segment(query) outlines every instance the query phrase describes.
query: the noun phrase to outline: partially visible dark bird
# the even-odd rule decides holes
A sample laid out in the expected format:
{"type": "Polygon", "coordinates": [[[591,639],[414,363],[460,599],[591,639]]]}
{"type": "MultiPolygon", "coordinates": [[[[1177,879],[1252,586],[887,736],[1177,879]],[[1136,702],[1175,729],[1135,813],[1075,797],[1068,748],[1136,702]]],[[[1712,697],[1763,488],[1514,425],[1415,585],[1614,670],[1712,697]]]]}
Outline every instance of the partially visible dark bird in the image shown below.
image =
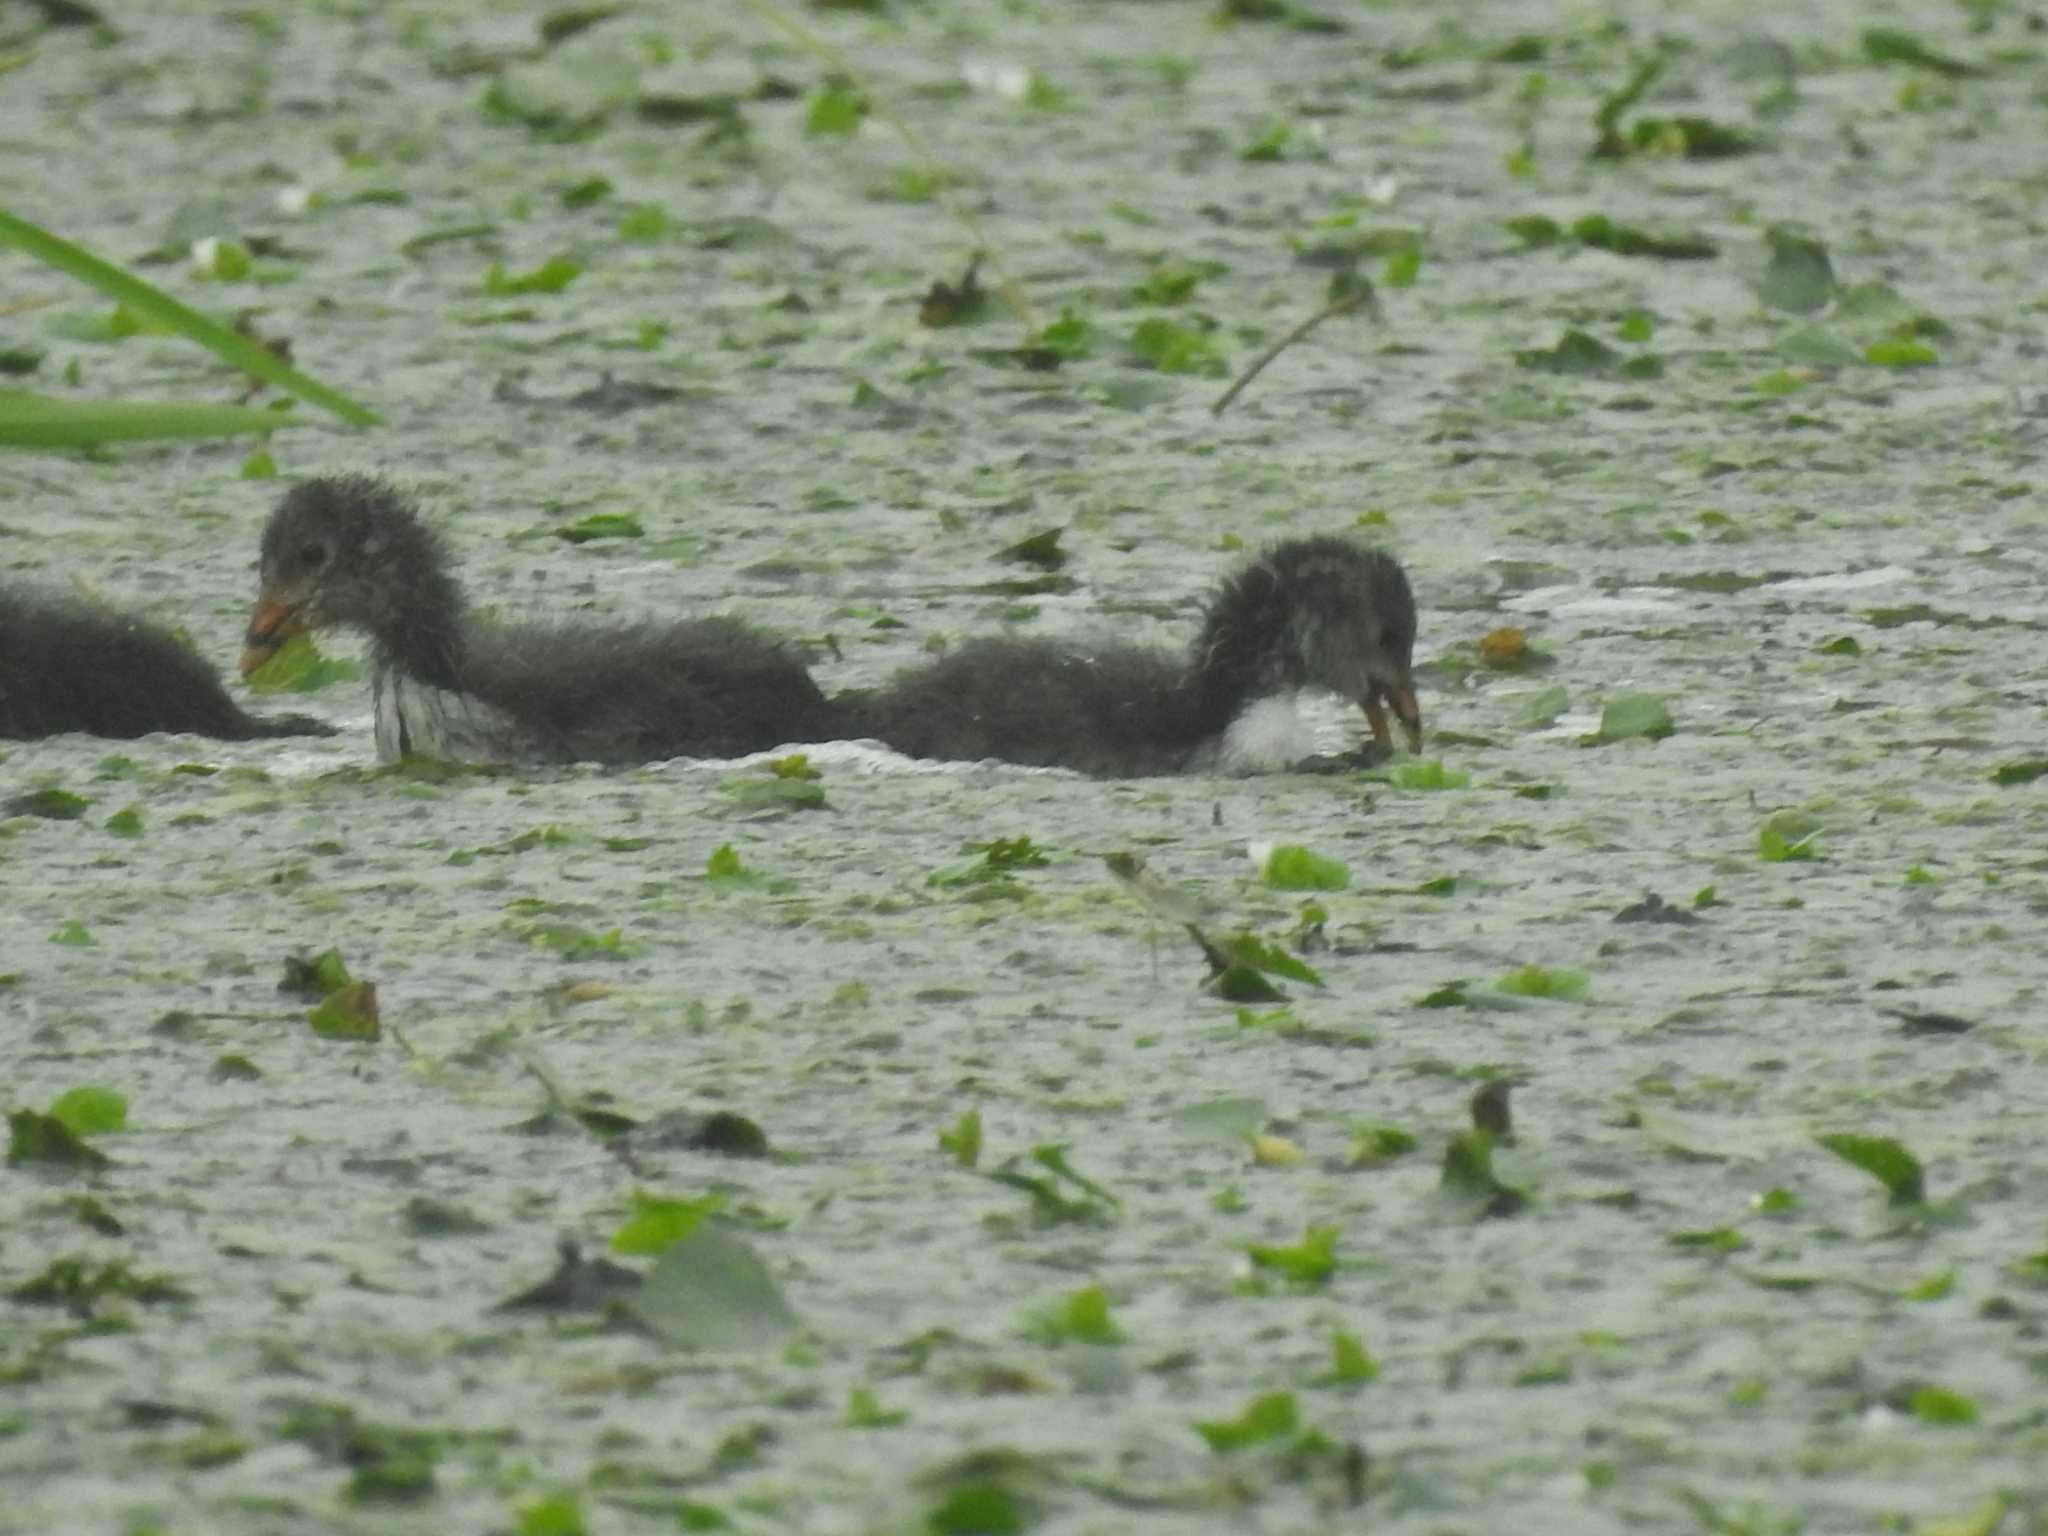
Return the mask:
{"type": "Polygon", "coordinates": [[[127,740],[154,732],[187,733],[231,740],[333,734],[332,726],[302,715],[266,717],[249,714],[226,692],[217,673],[167,629],[143,619],[39,588],[0,584],[0,738],[27,739],[72,732],[127,740]]]}
{"type": "Polygon", "coordinates": [[[1088,646],[1009,638],[977,639],[876,689],[839,695],[842,732],[872,737],[915,757],[1069,767],[1101,778],[1209,771],[1253,773],[1303,765],[1316,752],[1312,737],[1295,711],[1295,694],[1307,687],[1329,689],[1360,705],[1379,750],[1392,746],[1388,711],[1401,722],[1410,751],[1421,751],[1422,725],[1410,671],[1418,618],[1409,581],[1394,557],[1333,536],[1278,543],[1223,582],[1208,604],[1202,627],[1187,657],[1129,645],[1088,646]]]}
{"type": "Polygon", "coordinates": [[[259,598],[248,629],[241,670],[253,671],[295,633],[326,627],[354,627],[371,639],[376,743],[384,761],[415,753],[469,761],[635,763],[683,755],[726,756],[834,734],[831,709],[800,660],[773,638],[730,617],[655,623],[489,623],[471,618],[443,542],[399,491],[372,476],[344,475],[311,479],[285,494],[262,533],[259,598]]]}

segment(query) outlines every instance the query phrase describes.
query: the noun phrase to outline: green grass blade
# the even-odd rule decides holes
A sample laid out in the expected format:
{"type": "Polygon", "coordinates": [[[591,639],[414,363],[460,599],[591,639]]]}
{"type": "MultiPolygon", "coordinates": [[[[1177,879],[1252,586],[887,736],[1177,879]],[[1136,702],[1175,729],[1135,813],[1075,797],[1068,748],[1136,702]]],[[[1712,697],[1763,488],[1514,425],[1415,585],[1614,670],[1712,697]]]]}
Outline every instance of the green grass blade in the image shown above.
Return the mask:
{"type": "Polygon", "coordinates": [[[235,368],[313,403],[360,427],[377,424],[377,414],[345,395],[299,372],[263,345],[222,326],[151,285],[38,226],[0,208],[0,240],[14,244],[38,260],[106,293],[136,313],[207,348],[235,368]]]}
{"type": "Polygon", "coordinates": [[[224,436],[269,432],[297,421],[289,412],[230,405],[120,401],[81,401],[0,390],[0,449],[79,449],[116,441],[224,436]]]}

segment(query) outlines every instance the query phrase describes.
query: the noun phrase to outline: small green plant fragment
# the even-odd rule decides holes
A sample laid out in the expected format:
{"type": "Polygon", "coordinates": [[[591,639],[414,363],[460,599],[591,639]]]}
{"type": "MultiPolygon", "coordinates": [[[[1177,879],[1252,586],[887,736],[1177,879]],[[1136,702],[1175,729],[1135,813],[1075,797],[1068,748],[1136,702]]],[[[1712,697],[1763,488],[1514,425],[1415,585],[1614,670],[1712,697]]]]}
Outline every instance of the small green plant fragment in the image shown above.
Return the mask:
{"type": "Polygon", "coordinates": [[[7,816],[21,816],[60,821],[80,820],[92,802],[88,799],[58,787],[46,788],[11,796],[1,808],[7,816]]]}
{"type": "Polygon", "coordinates": [[[381,1035],[375,983],[359,980],[339,988],[308,1013],[308,1022],[315,1034],[326,1039],[361,1041],[377,1041],[381,1035]]]}
{"type": "Polygon", "coordinates": [[[719,786],[722,793],[730,797],[733,811],[744,816],[768,820],[806,811],[828,809],[825,787],[818,776],[792,776],[769,764],[766,777],[744,776],[724,780],[719,786]]]}
{"type": "Polygon", "coordinates": [[[1336,1246],[1343,1230],[1337,1225],[1312,1226],[1306,1229],[1301,1240],[1295,1244],[1281,1245],[1248,1244],[1244,1249],[1255,1267],[1273,1272],[1301,1286],[1319,1286],[1326,1283],[1337,1267],[1336,1246]]]}
{"type": "Polygon", "coordinates": [[[1641,98],[1663,71],[1663,58],[1653,55],[1642,62],[1620,88],[1601,100],[1596,109],[1593,121],[1595,140],[1592,154],[1597,157],[1618,157],[1627,155],[1629,146],[1620,129],[1621,119],[1641,98]]]}
{"type": "Polygon", "coordinates": [[[578,544],[611,539],[637,539],[645,536],[645,531],[637,515],[630,513],[594,513],[572,523],[560,525],[552,530],[555,537],[569,543],[578,544]]]}
{"type": "Polygon", "coordinates": [[[1414,760],[1406,758],[1392,767],[1387,780],[1396,788],[1419,791],[1438,791],[1468,788],[1471,776],[1466,771],[1448,769],[1441,759],[1414,760]]]}
{"type": "Polygon", "coordinates": [[[84,1141],[57,1116],[29,1110],[9,1111],[8,1163],[41,1162],[81,1168],[98,1169],[110,1166],[112,1159],[84,1141]]]}
{"type": "Polygon", "coordinates": [[[1836,281],[1825,245],[1820,241],[1774,225],[1764,232],[1770,255],[1769,264],[1756,285],[1758,296],[1766,306],[1791,313],[1810,314],[1825,308],[1836,292],[1836,281]]]}
{"type": "Polygon", "coordinates": [[[560,1493],[545,1497],[522,1506],[518,1512],[514,1527],[514,1536],[588,1536],[588,1527],[579,1501],[572,1494],[560,1493]]]}
{"type": "Polygon", "coordinates": [[[1031,1506],[1008,1489],[996,1484],[971,1484],[953,1489],[931,1507],[926,1517],[924,1530],[931,1536],[1020,1536],[1032,1522],[1025,1513],[1031,1506]]]}
{"type": "Polygon", "coordinates": [[[1855,637],[1844,635],[1827,640],[1818,648],[1821,655],[1859,656],[1862,654],[1862,647],[1855,637]]]}
{"type": "Polygon", "coordinates": [[[1390,288],[1399,289],[1413,286],[1418,279],[1423,257],[1423,246],[1417,241],[1396,250],[1388,256],[1381,273],[1381,283],[1390,288]]]}
{"type": "Polygon", "coordinates": [[[78,948],[95,947],[98,941],[86,927],[75,918],[66,922],[49,935],[49,942],[60,946],[78,948]]]}
{"type": "Polygon", "coordinates": [[[927,878],[929,884],[941,887],[981,886],[1006,882],[1012,871],[1045,867],[1050,861],[1046,853],[1028,835],[963,845],[963,850],[978,856],[968,862],[937,871],[927,878]]]}
{"type": "Polygon", "coordinates": [[[102,1236],[117,1237],[126,1235],[126,1227],[98,1197],[91,1195],[71,1196],[64,1202],[79,1223],[102,1236]]]}
{"type": "Polygon", "coordinates": [[[1418,1144],[1413,1134],[1397,1126],[1381,1122],[1370,1122],[1353,1128],[1346,1166],[1356,1169],[1377,1167],[1415,1150],[1418,1144]]]}
{"type": "Polygon", "coordinates": [[[1043,1175],[1023,1171],[1024,1156],[1014,1155],[983,1176],[1031,1195],[1034,1217],[1044,1224],[1108,1221],[1121,1210],[1121,1201],[1107,1188],[1074,1170],[1066,1159],[1064,1145],[1048,1144],[1032,1148],[1027,1159],[1048,1171],[1043,1175]],[[1066,1192],[1069,1187],[1079,1193],[1071,1195],[1066,1192]]]}
{"type": "Polygon", "coordinates": [[[631,1195],[633,1212],[611,1237],[611,1252],[624,1256],[656,1256],[693,1233],[705,1219],[722,1211],[728,1203],[723,1195],[714,1192],[693,1200],[660,1196],[636,1189],[631,1195]]]}
{"type": "MultiPolygon", "coordinates": [[[[1692,233],[1660,233],[1613,221],[1607,215],[1595,213],[1583,216],[1572,224],[1568,232],[1572,239],[1587,247],[1622,256],[1667,260],[1707,260],[1718,255],[1717,243],[1703,235],[1692,233]]],[[[1522,232],[1516,226],[1530,221],[1515,220],[1509,225],[1519,236],[1522,232]]],[[[1626,337],[1631,340],[1648,340],[1647,335],[1626,337]]]]}
{"type": "Polygon", "coordinates": [[[906,1410],[885,1408],[878,1396],[870,1387],[857,1386],[850,1389],[847,1408],[842,1421],[849,1428],[892,1428],[907,1422],[909,1416],[906,1410]]]}
{"type": "Polygon", "coordinates": [[[1795,810],[1784,810],[1775,813],[1764,822],[1759,830],[1758,857],[1765,862],[1807,861],[1818,857],[1814,842],[1820,828],[1813,818],[1795,810]]]}
{"type": "Polygon", "coordinates": [[[344,659],[331,659],[321,654],[311,634],[302,632],[289,637],[282,646],[246,677],[246,683],[252,691],[261,694],[316,691],[334,683],[356,679],[361,674],[358,664],[344,659]]]}
{"type": "Polygon", "coordinates": [[[2048,775],[2048,757],[2015,761],[1999,765],[1990,776],[1993,783],[2000,786],[2012,786],[2028,784],[2048,775]]]}
{"type": "Polygon", "coordinates": [[[801,1322],[764,1262],[747,1243],[717,1226],[706,1223],[666,1249],[638,1292],[623,1303],[639,1320],[670,1344],[711,1351],[758,1351],[779,1347],[801,1328],[801,1322]]]}
{"type": "Polygon", "coordinates": [[[142,836],[144,828],[143,816],[138,806],[131,805],[109,816],[103,826],[111,835],[130,838],[142,836]]]}
{"type": "Polygon", "coordinates": [[[617,226],[618,237],[624,242],[640,244],[653,244],[667,239],[676,229],[675,218],[660,204],[642,203],[627,210],[621,217],[617,226]]]}
{"type": "Polygon", "coordinates": [[[1260,878],[1266,884],[1277,889],[1294,890],[1344,890],[1351,884],[1350,871],[1343,861],[1318,854],[1301,845],[1283,844],[1272,847],[1266,854],[1260,868],[1260,878]]]}
{"type": "Polygon", "coordinates": [[[1570,707],[1569,691],[1562,685],[1553,685],[1525,698],[1515,716],[1513,724],[1520,730],[1539,730],[1549,727],[1570,707]]]}
{"type": "Polygon", "coordinates": [[[1580,970],[1548,968],[1530,963],[1504,975],[1493,984],[1496,991],[1517,996],[1574,1001],[1585,994],[1590,984],[1590,974],[1580,970]]]}
{"type": "Polygon", "coordinates": [[[1166,306],[1181,304],[1191,299],[1200,283],[1206,278],[1222,274],[1229,269],[1219,262],[1170,259],[1157,264],[1133,293],[1137,302],[1166,306]]]}
{"type": "Polygon", "coordinates": [[[63,1306],[82,1316],[91,1316],[100,1302],[113,1296],[145,1304],[192,1300],[191,1293],[165,1275],[137,1273],[123,1260],[113,1260],[95,1267],[88,1260],[67,1256],[51,1262],[44,1270],[8,1293],[12,1300],[26,1304],[63,1306]]]}
{"type": "MultiPolygon", "coordinates": [[[[1212,979],[1212,990],[1227,996],[1213,984],[1232,971],[1247,971],[1260,975],[1275,975],[1319,987],[1323,985],[1321,976],[1315,969],[1281,947],[1245,930],[1211,941],[1189,925],[1216,975],[1212,979]]],[[[1237,1001],[1269,1001],[1273,998],[1236,998],[1237,1001]]]]}
{"type": "Polygon", "coordinates": [[[1495,1218],[1514,1215],[1529,1203],[1525,1193],[1505,1183],[1497,1174],[1493,1160],[1495,1137],[1486,1130],[1472,1129],[1454,1134],[1447,1143],[1440,1178],[1440,1187],[1451,1194],[1474,1203],[1482,1217],[1495,1218]]]}
{"type": "Polygon", "coordinates": [[[1151,316],[1140,321],[1133,330],[1129,343],[1132,354],[1139,361],[1163,373],[1221,377],[1228,372],[1227,359],[1211,333],[1178,323],[1163,316],[1151,316]]]}
{"type": "Polygon", "coordinates": [[[1471,1000],[1467,993],[1470,982],[1466,979],[1457,979],[1440,986],[1416,1001],[1414,1006],[1435,1009],[1471,1006],[1471,1000]]]}
{"type": "Polygon", "coordinates": [[[482,281],[482,290],[488,295],[500,297],[559,292],[576,279],[583,270],[582,264],[569,258],[557,256],[526,272],[512,273],[502,263],[492,262],[482,281]]]}
{"type": "Polygon", "coordinates": [[[1580,376],[1606,376],[1620,371],[1624,355],[1582,330],[1570,328],[1551,347],[1515,351],[1515,362],[1522,368],[1553,374],[1580,376]]]}
{"type": "Polygon", "coordinates": [[[920,324],[936,329],[973,323],[985,317],[989,309],[989,293],[980,285],[978,276],[983,256],[977,252],[969,261],[968,265],[957,283],[936,278],[920,301],[918,316],[920,324]]]}
{"type": "Polygon", "coordinates": [[[1275,119],[1259,132],[1240,153],[1240,159],[1250,163],[1271,163],[1286,159],[1294,131],[1291,123],[1284,119],[1275,119]]]}
{"type": "Polygon", "coordinates": [[[1060,362],[1081,360],[1091,355],[1099,338],[1099,333],[1093,323],[1076,311],[1063,310],[1059,318],[1043,327],[1030,342],[1032,346],[1043,349],[1060,362]]]}
{"type": "Polygon", "coordinates": [[[959,1166],[971,1170],[977,1167],[983,1143],[982,1122],[978,1109],[970,1108],[962,1113],[951,1127],[938,1132],[937,1138],[940,1149],[950,1154],[959,1166]]]}
{"type": "Polygon", "coordinates": [[[1321,1380],[1320,1384],[1342,1386],[1359,1385],[1376,1379],[1380,1373],[1380,1363],[1369,1351],[1358,1336],[1343,1330],[1337,1330],[1332,1337],[1332,1368],[1321,1380]]]}
{"type": "Polygon", "coordinates": [[[1667,705],[1656,695],[1638,693],[1619,696],[1604,705],[1598,730],[1580,739],[1582,745],[1594,746],[1634,739],[1658,740],[1673,734],[1675,726],[1667,705]]]}
{"type": "Polygon", "coordinates": [[[127,1102],[125,1096],[111,1090],[89,1086],[83,1086],[66,1091],[53,1102],[48,1113],[78,1136],[122,1131],[126,1124],[127,1102]]]}
{"type": "Polygon", "coordinates": [[[733,885],[753,883],[758,877],[757,873],[745,866],[730,842],[719,846],[707,859],[705,873],[706,881],[715,884],[733,885]]]}
{"type": "Polygon", "coordinates": [[[1214,1452],[1225,1454],[1294,1435],[1301,1426],[1295,1396],[1285,1392],[1264,1395],[1254,1399],[1237,1418],[1195,1422],[1192,1426],[1214,1452]]]}
{"type": "Polygon", "coordinates": [[[1924,1205],[1926,1198],[1923,1166],[1903,1144],[1893,1139],[1849,1133],[1817,1135],[1816,1142],[1842,1160],[1876,1178],[1887,1190],[1891,1204],[1898,1206],[1924,1205]]]}
{"type": "Polygon", "coordinates": [[[1872,343],[1865,349],[1864,360],[1872,365],[1897,369],[1908,369],[1936,365],[1938,358],[1935,348],[1925,342],[1907,338],[1885,338],[1872,343]]]}
{"type": "Polygon", "coordinates": [[[1928,1384],[1915,1389],[1908,1401],[1912,1413],[1924,1423],[1945,1426],[1960,1426],[1976,1424],[1980,1418],[1980,1412],[1974,1400],[1964,1395],[1938,1385],[1928,1384]]]}
{"type": "Polygon", "coordinates": [[[1737,1229],[1730,1227],[1719,1227],[1708,1229],[1690,1229],[1669,1233],[1666,1242],[1677,1248],[1706,1250],[1718,1254],[1738,1251],[1749,1246],[1749,1240],[1737,1229]]]}
{"type": "Polygon", "coordinates": [[[1869,28],[1862,33],[1862,43],[1865,55],[1871,62],[1879,64],[1900,64],[1923,69],[1950,79],[1960,79],[1982,74],[1980,67],[1933,50],[1907,31],[1885,28],[1869,28]]]}
{"type": "Polygon", "coordinates": [[[1068,562],[1068,553],[1059,546],[1065,527],[1054,527],[1032,535],[997,552],[996,559],[1004,562],[1025,564],[1049,571],[1062,569],[1068,562]]]}
{"type": "Polygon", "coordinates": [[[328,997],[354,981],[338,949],[329,948],[310,957],[295,955],[286,957],[282,977],[278,985],[279,991],[315,999],[328,997]]]}
{"type": "Polygon", "coordinates": [[[805,133],[815,136],[849,136],[857,132],[870,111],[870,103],[866,95],[843,79],[829,82],[811,95],[806,106],[805,133]]]}
{"type": "Polygon", "coordinates": [[[1055,1304],[1032,1313],[1025,1321],[1024,1330],[1029,1337],[1048,1346],[1077,1343],[1107,1346],[1121,1343],[1124,1336],[1113,1320],[1108,1296],[1100,1286],[1091,1285],[1072,1292],[1055,1304]]]}

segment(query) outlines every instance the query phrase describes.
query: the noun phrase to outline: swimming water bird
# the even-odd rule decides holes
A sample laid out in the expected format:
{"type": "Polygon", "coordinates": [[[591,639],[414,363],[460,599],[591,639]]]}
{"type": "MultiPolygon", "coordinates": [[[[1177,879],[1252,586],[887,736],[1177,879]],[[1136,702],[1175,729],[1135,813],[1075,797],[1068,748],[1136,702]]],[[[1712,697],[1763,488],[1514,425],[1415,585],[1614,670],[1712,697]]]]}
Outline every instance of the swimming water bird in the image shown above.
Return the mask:
{"type": "Polygon", "coordinates": [[[1401,722],[1410,750],[1421,749],[1422,726],[1410,671],[1417,621],[1410,583],[1395,558],[1336,537],[1312,537],[1279,543],[1224,581],[1209,602],[1202,626],[1187,657],[1126,645],[1087,646],[1009,638],[978,639],[871,692],[840,694],[841,728],[920,757],[1069,767],[1099,777],[1130,777],[1183,772],[1262,772],[1303,765],[1315,749],[1294,711],[1295,694],[1309,686],[1332,690],[1362,707],[1378,748],[1391,746],[1388,711],[1401,722]]]}
{"type": "Polygon", "coordinates": [[[344,626],[365,632],[371,641],[376,744],[384,761],[416,753],[474,762],[647,761],[682,755],[726,756],[829,734],[830,709],[803,664],[774,639],[730,617],[658,623],[488,623],[470,616],[443,542],[399,491],[373,476],[343,475],[311,479],[287,492],[262,533],[259,598],[248,628],[241,670],[250,673],[297,632],[344,626]]]}
{"type": "Polygon", "coordinates": [[[96,606],[79,599],[23,585],[0,585],[0,738],[29,739],[70,732],[127,740],[158,731],[236,740],[333,733],[333,727],[301,715],[266,717],[249,714],[227,693],[215,671],[167,629],[134,616],[96,606]]]}

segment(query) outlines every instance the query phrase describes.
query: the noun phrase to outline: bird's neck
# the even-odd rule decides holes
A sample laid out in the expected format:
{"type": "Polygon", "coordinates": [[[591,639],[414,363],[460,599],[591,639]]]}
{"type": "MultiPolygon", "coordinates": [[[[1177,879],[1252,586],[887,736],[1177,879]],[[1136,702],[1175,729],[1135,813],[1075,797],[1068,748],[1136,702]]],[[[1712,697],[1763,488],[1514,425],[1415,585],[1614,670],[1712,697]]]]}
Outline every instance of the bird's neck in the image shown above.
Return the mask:
{"type": "Polygon", "coordinates": [[[422,682],[440,688],[461,690],[468,661],[466,606],[458,584],[449,572],[430,568],[418,575],[401,603],[395,604],[392,617],[378,628],[373,638],[380,657],[389,665],[422,682]]]}
{"type": "Polygon", "coordinates": [[[1192,648],[1188,681],[1203,719],[1226,725],[1256,699],[1292,692],[1304,682],[1290,663],[1286,636],[1291,617],[1276,584],[1262,567],[1254,567],[1228,583],[1213,601],[1192,648]]]}

